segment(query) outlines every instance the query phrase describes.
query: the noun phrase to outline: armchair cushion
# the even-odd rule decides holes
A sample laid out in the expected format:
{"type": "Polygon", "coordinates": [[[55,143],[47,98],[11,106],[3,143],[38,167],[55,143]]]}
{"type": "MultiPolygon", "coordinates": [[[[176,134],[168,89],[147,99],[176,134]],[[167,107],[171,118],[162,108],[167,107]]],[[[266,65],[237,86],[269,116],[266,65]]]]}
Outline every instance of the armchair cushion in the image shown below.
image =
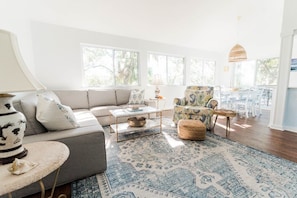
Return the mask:
{"type": "Polygon", "coordinates": [[[193,86],[189,86],[185,91],[185,95],[186,105],[195,106],[202,106],[206,107],[206,106],[209,101],[213,96],[213,88],[211,87],[207,87],[193,86]]]}
{"type": "Polygon", "coordinates": [[[185,106],[186,104],[186,99],[184,98],[174,98],[174,105],[180,105],[185,106]]]}
{"type": "Polygon", "coordinates": [[[193,106],[175,106],[174,110],[175,110],[176,113],[180,113],[184,114],[195,115],[195,114],[200,115],[211,115],[212,117],[213,113],[213,109],[207,107],[193,106]]]}

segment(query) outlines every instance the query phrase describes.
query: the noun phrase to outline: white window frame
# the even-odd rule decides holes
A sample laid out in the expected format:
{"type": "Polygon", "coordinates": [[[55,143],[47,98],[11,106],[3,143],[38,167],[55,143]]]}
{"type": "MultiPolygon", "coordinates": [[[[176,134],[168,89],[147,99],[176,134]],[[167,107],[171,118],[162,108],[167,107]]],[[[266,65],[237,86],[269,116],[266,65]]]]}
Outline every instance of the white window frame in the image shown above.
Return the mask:
{"type": "MultiPolygon", "coordinates": [[[[88,88],[95,87],[135,87],[140,86],[141,82],[140,76],[141,74],[140,61],[140,52],[137,50],[133,49],[121,48],[109,46],[97,45],[93,44],[81,43],[80,46],[81,52],[82,78],[82,83],[83,87],[90,87],[88,88]],[[84,54],[83,53],[83,47],[98,48],[106,50],[112,50],[113,52],[112,58],[113,66],[113,70],[115,67],[115,51],[126,51],[130,52],[137,53],[137,83],[132,85],[133,84],[122,85],[118,85],[115,78],[113,80],[113,84],[111,85],[107,85],[91,86],[87,86],[89,85],[85,83],[85,74],[84,69],[85,67],[83,59],[84,54]]],[[[115,73],[114,76],[115,77],[115,73]]]]}
{"type": "Polygon", "coordinates": [[[255,64],[253,65],[254,67],[255,72],[254,70],[253,74],[253,81],[251,85],[248,87],[252,87],[259,86],[264,87],[275,86],[275,85],[257,84],[257,79],[259,66],[257,62],[258,62],[258,60],[272,59],[276,59],[279,57],[274,57],[270,58],[265,58],[252,60],[244,61],[238,63],[234,63],[233,73],[232,78],[232,85],[233,87],[242,88],[247,88],[243,86],[237,86],[235,80],[235,75],[237,64],[245,64],[245,62],[252,62],[255,64]]]}
{"type": "MultiPolygon", "coordinates": [[[[150,67],[150,55],[163,56],[167,57],[166,58],[166,74],[158,73],[154,73],[152,77],[152,81],[154,77],[155,76],[162,76],[162,83],[163,85],[172,86],[181,86],[185,85],[186,64],[186,60],[185,56],[179,55],[168,54],[164,53],[156,52],[147,52],[147,68],[149,71],[150,67]],[[168,77],[169,73],[168,58],[181,58],[182,60],[183,67],[182,76],[182,83],[180,84],[168,84],[168,77]],[[165,78],[164,76],[165,74],[165,78]]],[[[149,85],[154,85],[154,82],[150,82],[150,79],[149,74],[148,72],[147,79],[148,79],[147,82],[149,85]]]]}
{"type": "MultiPolygon", "coordinates": [[[[191,77],[192,77],[192,66],[191,61],[194,59],[198,60],[203,62],[202,70],[202,74],[201,74],[203,83],[202,81],[201,85],[215,85],[215,81],[216,69],[216,61],[211,59],[205,58],[194,57],[190,57],[189,60],[189,72],[190,70],[189,76],[190,74],[189,79],[189,83],[192,84],[193,84],[191,77]],[[214,62],[214,67],[213,80],[212,84],[204,83],[206,81],[205,76],[205,72],[204,74],[206,65],[205,63],[207,62],[214,62]]],[[[195,84],[197,84],[196,82],[195,84]]]]}

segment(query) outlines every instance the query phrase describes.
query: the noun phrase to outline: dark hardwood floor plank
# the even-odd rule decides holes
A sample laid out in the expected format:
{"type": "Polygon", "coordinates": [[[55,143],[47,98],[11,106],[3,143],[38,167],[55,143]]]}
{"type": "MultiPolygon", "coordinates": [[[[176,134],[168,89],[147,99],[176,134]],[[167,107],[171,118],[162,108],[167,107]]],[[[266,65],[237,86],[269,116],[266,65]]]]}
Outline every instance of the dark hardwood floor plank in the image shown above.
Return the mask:
{"type": "MultiPolygon", "coordinates": [[[[242,118],[238,116],[231,120],[231,131],[228,139],[232,140],[251,147],[288,160],[292,161],[297,162],[297,133],[286,131],[282,131],[271,129],[268,126],[270,111],[264,110],[261,116],[257,117],[242,118]]],[[[215,126],[214,133],[223,137],[225,137],[225,128],[215,126]]],[[[225,122],[225,118],[221,117],[217,122],[224,126],[225,122]]]]}

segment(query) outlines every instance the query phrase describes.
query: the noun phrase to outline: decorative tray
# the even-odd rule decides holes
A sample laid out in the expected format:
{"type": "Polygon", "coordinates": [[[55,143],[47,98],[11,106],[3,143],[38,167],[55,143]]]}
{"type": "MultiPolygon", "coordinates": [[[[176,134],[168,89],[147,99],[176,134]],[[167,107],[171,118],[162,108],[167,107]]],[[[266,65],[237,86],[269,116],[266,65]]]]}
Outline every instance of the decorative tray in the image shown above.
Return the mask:
{"type": "Polygon", "coordinates": [[[132,112],[144,111],[143,110],[142,108],[136,108],[138,109],[132,108],[127,108],[127,111],[132,112]]]}

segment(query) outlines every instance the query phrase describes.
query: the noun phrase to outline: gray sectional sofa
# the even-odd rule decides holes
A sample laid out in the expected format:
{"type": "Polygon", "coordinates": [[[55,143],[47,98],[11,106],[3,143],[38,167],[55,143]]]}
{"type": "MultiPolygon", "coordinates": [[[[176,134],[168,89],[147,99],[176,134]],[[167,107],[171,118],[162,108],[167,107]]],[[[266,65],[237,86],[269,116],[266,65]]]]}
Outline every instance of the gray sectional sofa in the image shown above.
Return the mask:
{"type": "MultiPolygon", "coordinates": [[[[63,104],[71,107],[79,126],[78,128],[69,129],[58,131],[48,131],[36,118],[37,93],[28,93],[21,96],[17,96],[14,105],[16,109],[24,113],[27,119],[27,126],[23,143],[25,144],[31,142],[51,140],[63,142],[70,148],[70,155],[66,162],[62,165],[57,185],[61,185],[96,174],[104,172],[107,168],[104,131],[102,126],[108,125],[110,122],[109,110],[112,109],[122,108],[128,105],[131,90],[127,89],[109,89],[107,90],[63,90],[47,91],[38,94],[45,95],[50,98],[58,100],[63,104]]],[[[41,190],[37,182],[13,193],[13,197],[21,197],[36,193],[41,190]]],[[[54,172],[43,179],[46,189],[51,188],[54,178],[54,172]]]]}

